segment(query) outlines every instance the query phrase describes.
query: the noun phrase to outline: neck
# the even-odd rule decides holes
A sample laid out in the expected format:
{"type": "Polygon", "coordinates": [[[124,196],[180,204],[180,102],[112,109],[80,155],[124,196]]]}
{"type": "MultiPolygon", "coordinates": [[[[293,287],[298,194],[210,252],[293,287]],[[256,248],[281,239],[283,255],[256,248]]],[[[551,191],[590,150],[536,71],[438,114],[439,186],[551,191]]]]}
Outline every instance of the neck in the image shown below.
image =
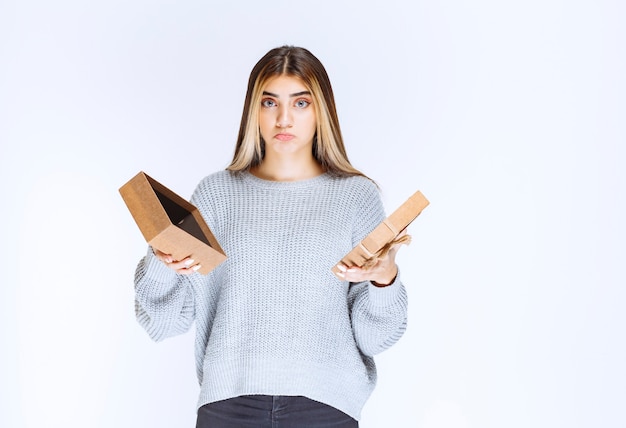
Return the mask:
{"type": "Polygon", "coordinates": [[[320,175],[325,172],[320,164],[312,157],[306,161],[302,160],[298,161],[284,157],[266,157],[260,165],[251,169],[252,174],[262,179],[274,181],[297,181],[309,179],[320,175]]]}

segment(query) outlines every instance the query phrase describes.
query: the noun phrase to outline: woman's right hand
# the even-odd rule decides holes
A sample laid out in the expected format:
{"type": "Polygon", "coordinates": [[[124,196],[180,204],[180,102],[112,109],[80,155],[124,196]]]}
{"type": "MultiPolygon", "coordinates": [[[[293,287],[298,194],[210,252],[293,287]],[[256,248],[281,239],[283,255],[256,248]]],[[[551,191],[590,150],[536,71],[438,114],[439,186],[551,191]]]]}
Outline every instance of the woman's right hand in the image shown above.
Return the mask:
{"type": "Polygon", "coordinates": [[[153,247],[153,251],[156,257],[166,265],[166,266],[175,271],[179,274],[187,275],[196,272],[202,266],[189,257],[183,259],[178,261],[173,259],[173,257],[169,254],[164,253],[157,249],[153,247]]]}

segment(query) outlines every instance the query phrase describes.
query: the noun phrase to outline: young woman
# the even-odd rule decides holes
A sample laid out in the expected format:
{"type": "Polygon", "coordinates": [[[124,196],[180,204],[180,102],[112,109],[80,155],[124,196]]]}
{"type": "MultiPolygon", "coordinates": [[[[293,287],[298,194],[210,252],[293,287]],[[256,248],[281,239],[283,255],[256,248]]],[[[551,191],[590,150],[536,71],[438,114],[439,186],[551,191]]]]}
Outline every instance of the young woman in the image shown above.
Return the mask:
{"type": "Polygon", "coordinates": [[[369,269],[340,265],[340,279],[330,269],[385,218],[377,186],[349,163],[343,143],[330,82],[322,63],[306,49],[286,46],[270,50],[251,71],[234,157],[228,169],[208,176],[200,182],[190,201],[197,206],[229,258],[206,276],[197,273],[198,264],[189,258],[174,261],[171,256],[151,248],[138,265],[135,282],[137,319],[155,341],[187,331],[195,320],[196,332],[196,365],[200,387],[197,427],[225,428],[294,427],[357,427],[362,407],[375,386],[376,372],[373,356],[394,344],[406,329],[407,297],[395,263],[396,247],[369,269]]]}

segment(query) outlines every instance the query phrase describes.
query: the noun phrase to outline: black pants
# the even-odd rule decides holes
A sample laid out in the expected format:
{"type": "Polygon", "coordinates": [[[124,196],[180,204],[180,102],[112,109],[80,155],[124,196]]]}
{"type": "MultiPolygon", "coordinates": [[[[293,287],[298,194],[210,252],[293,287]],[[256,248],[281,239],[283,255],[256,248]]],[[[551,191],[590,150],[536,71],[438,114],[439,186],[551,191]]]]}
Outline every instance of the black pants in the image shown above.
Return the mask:
{"type": "Polygon", "coordinates": [[[198,415],[196,428],[358,428],[358,422],[344,413],[332,407],[305,397],[295,396],[279,396],[249,395],[207,404],[198,409],[198,415]]]}

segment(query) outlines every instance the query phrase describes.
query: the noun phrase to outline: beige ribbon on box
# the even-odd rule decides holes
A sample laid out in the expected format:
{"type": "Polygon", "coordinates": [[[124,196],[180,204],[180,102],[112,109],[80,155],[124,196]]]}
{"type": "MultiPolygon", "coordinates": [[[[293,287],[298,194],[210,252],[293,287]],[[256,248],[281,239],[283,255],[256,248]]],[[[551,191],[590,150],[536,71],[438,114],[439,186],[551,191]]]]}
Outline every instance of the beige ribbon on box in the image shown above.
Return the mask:
{"type": "Polygon", "coordinates": [[[362,267],[363,269],[367,270],[373,267],[377,263],[379,259],[384,258],[389,252],[394,245],[400,244],[404,244],[408,245],[411,241],[411,236],[407,234],[400,237],[396,237],[401,233],[389,222],[386,220],[382,222],[392,231],[392,232],[396,238],[391,241],[387,243],[382,247],[374,254],[370,253],[361,243],[360,246],[369,256],[364,263],[362,267]]]}

